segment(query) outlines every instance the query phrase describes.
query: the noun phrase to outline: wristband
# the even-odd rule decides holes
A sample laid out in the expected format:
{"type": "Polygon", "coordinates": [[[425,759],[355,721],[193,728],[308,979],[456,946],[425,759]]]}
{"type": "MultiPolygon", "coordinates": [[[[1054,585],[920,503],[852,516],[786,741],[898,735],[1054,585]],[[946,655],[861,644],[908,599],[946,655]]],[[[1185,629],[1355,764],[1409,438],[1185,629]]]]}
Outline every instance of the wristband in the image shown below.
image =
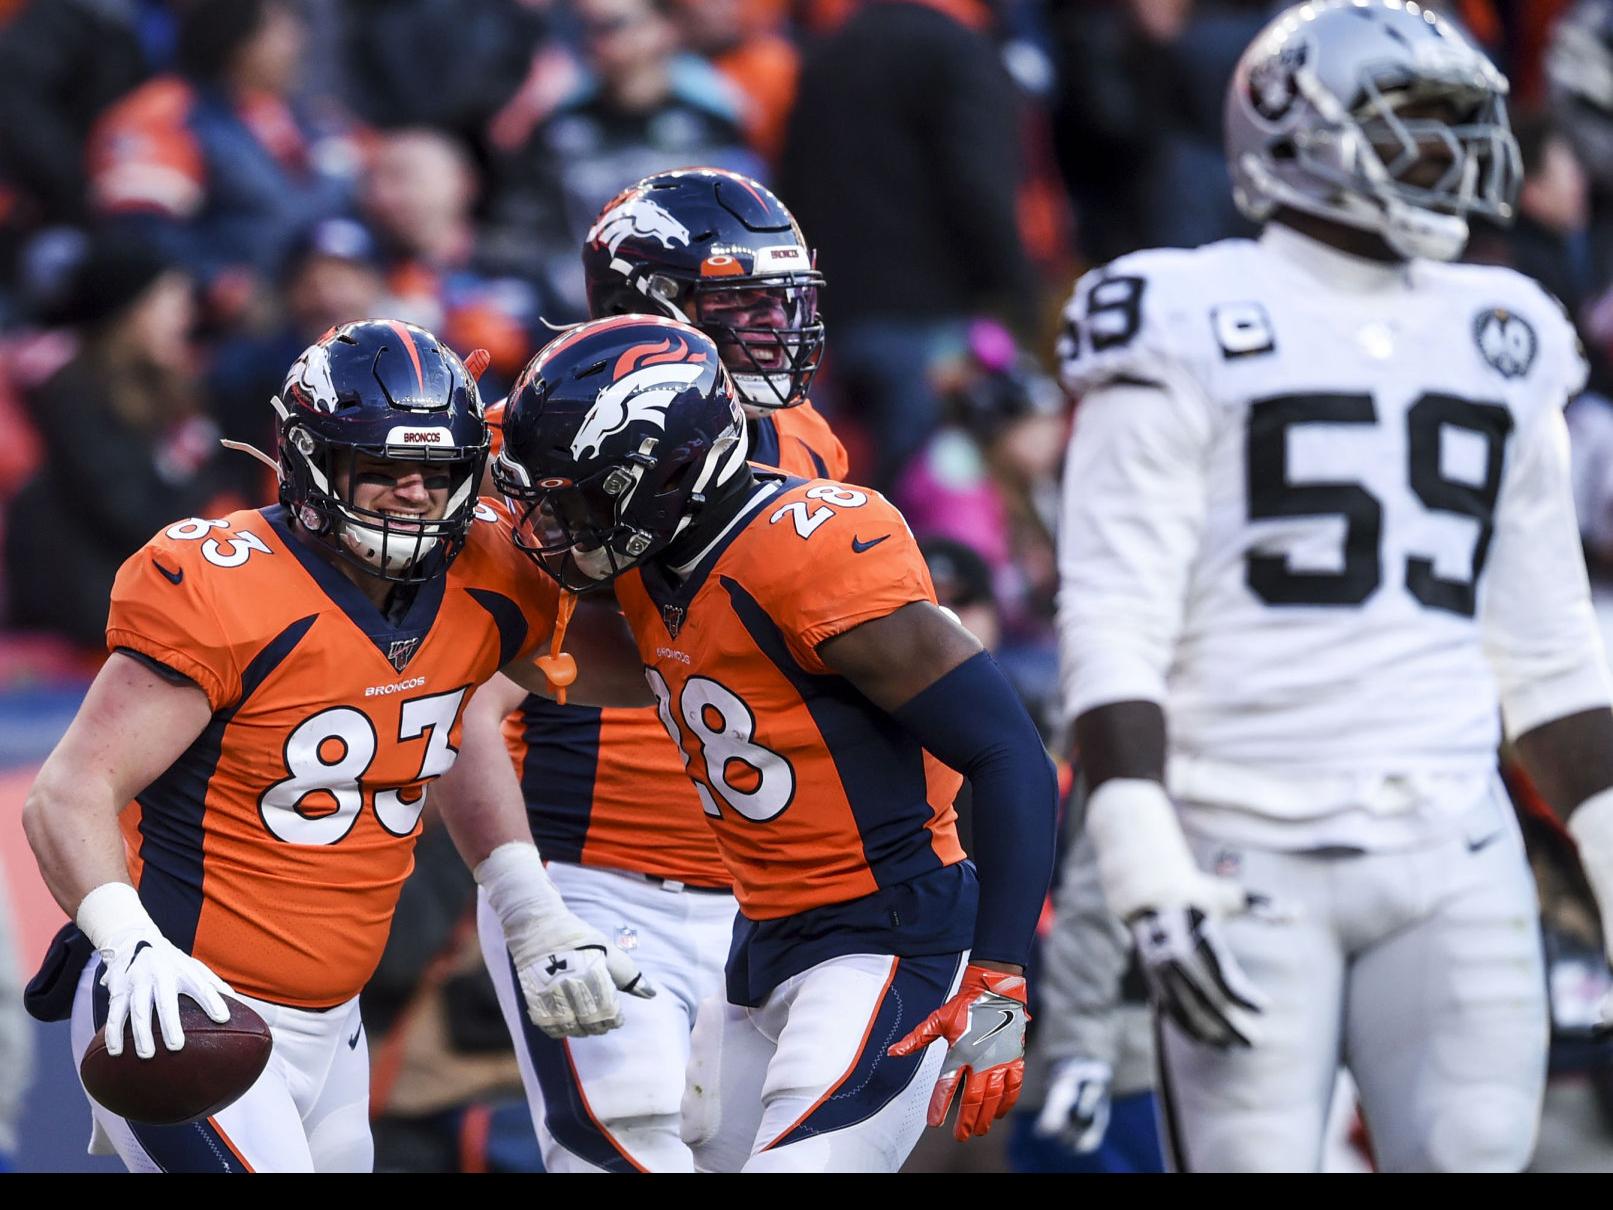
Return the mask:
{"type": "Polygon", "coordinates": [[[507,931],[515,919],[530,914],[542,914],[564,909],[561,899],[548,877],[537,847],[529,842],[511,841],[500,845],[473,870],[476,883],[486,892],[490,904],[507,931]]]}
{"type": "Polygon", "coordinates": [[[97,950],[106,950],[119,935],[133,929],[158,931],[154,922],[144,907],[135,888],[127,882],[113,881],[94,888],[82,899],[75,917],[76,925],[97,950]]]}

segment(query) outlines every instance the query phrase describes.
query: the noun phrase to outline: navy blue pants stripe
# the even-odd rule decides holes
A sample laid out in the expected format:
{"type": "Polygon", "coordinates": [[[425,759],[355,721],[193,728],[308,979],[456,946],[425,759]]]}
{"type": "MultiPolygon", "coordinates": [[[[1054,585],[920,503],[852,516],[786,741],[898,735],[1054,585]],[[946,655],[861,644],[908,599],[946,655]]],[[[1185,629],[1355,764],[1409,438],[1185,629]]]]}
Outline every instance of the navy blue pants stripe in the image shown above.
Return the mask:
{"type": "Polygon", "coordinates": [[[851,1127],[872,1118],[907,1088],[919,1072],[926,1050],[899,1058],[890,1056],[886,1050],[947,1001],[962,960],[961,953],[898,959],[895,974],[875,1010],[873,1025],[853,1066],[824,1099],[790,1129],[766,1146],[770,1150],[812,1137],[851,1127]]]}
{"type": "Polygon", "coordinates": [[[252,1172],[208,1118],[200,1121],[174,1126],[155,1126],[127,1122],[134,1136],[153,1161],[166,1173],[247,1173],[252,1172]]]}
{"type": "Polygon", "coordinates": [[[524,1040],[543,1095],[545,1110],[545,1125],[558,1143],[576,1156],[608,1172],[628,1173],[645,1171],[626,1154],[592,1114],[564,1041],[550,1038],[532,1023],[526,1012],[518,974],[511,960],[509,966],[524,1040]]]}

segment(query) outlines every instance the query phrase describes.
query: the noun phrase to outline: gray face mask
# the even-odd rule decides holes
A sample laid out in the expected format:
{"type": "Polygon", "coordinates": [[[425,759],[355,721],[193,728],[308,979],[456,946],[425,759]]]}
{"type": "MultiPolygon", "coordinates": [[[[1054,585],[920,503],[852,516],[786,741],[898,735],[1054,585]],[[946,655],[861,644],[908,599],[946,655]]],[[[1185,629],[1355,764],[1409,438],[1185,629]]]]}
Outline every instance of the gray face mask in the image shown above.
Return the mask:
{"type": "Polygon", "coordinates": [[[1459,256],[1467,240],[1470,214],[1509,223],[1522,173],[1518,147],[1509,129],[1505,107],[1507,80],[1451,24],[1413,5],[1316,0],[1280,14],[1247,49],[1230,84],[1225,109],[1226,146],[1240,210],[1260,222],[1283,205],[1377,234],[1400,255],[1447,260],[1459,256]]]}

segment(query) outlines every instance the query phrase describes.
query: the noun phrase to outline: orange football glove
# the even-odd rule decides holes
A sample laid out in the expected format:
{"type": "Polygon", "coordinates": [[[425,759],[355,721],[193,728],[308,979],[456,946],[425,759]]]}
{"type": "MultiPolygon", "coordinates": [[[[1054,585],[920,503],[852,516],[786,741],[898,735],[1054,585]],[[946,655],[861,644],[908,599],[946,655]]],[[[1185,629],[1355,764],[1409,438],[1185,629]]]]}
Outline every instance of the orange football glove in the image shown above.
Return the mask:
{"type": "Polygon", "coordinates": [[[930,1101],[927,1123],[931,1126],[942,1126],[960,1081],[964,1090],[953,1133],[960,1142],[988,1131],[993,1120],[1006,1116],[1017,1100],[1022,1086],[1026,1024],[1030,1018],[1026,1006],[1026,983],[1024,977],[969,964],[957,993],[887,1051],[890,1055],[902,1058],[944,1037],[948,1044],[947,1056],[930,1101]]]}

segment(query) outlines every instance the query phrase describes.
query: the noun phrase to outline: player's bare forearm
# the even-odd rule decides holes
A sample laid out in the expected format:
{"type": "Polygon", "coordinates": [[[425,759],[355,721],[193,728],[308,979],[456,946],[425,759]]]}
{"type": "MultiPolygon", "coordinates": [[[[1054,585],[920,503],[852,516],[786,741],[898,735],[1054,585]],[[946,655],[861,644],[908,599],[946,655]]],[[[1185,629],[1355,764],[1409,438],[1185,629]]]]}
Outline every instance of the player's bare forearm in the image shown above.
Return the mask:
{"type": "Polygon", "coordinates": [[[867,698],[882,709],[894,712],[955,668],[983,650],[976,639],[933,604],[916,601],[878,619],[871,620],[819,644],[818,653],[826,665],[852,683],[867,698]]]}
{"type": "Polygon", "coordinates": [[[476,692],[465,711],[458,755],[452,768],[435,783],[430,794],[466,866],[474,869],[503,843],[532,841],[522,793],[502,736],[501,721],[525,699],[525,690],[504,676],[496,676],[476,692]]]}
{"type": "Polygon", "coordinates": [[[74,916],[83,897],[95,887],[111,881],[130,881],[110,788],[96,778],[73,775],[46,763],[27,795],[22,824],[45,884],[68,917],[74,916]]]}
{"type": "Polygon", "coordinates": [[[1163,781],[1166,747],[1164,714],[1159,702],[1136,700],[1106,704],[1086,711],[1075,720],[1075,739],[1081,769],[1089,792],[1106,781],[1118,778],[1163,781]]]}
{"type": "Polygon", "coordinates": [[[1514,740],[1515,751],[1537,789],[1553,809],[1565,820],[1580,803],[1613,786],[1613,710],[1601,708],[1571,714],[1536,727],[1514,740]]]}
{"type": "Polygon", "coordinates": [[[174,685],[132,659],[114,654],[97,677],[69,729],[45,763],[28,794],[22,823],[45,883],[62,909],[72,917],[86,893],[106,882],[130,880],[117,814],[142,790],[164,772],[204,730],[213,713],[205,695],[193,686],[174,685]]]}

